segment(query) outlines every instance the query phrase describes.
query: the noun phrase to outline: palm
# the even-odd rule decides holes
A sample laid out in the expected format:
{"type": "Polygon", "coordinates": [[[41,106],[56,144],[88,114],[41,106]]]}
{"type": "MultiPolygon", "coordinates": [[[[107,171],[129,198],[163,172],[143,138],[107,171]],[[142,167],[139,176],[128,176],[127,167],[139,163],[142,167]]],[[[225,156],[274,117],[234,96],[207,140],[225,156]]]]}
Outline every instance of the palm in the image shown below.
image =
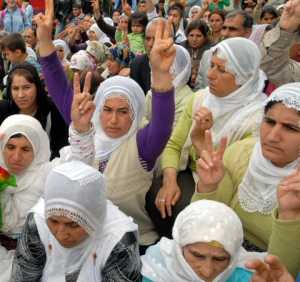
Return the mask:
{"type": "Polygon", "coordinates": [[[176,53],[175,47],[173,45],[173,40],[171,36],[170,37],[171,31],[171,26],[170,22],[166,23],[164,21],[160,21],[158,24],[154,43],[150,53],[150,62],[152,70],[158,72],[158,73],[163,72],[168,72],[174,60],[176,53]]]}

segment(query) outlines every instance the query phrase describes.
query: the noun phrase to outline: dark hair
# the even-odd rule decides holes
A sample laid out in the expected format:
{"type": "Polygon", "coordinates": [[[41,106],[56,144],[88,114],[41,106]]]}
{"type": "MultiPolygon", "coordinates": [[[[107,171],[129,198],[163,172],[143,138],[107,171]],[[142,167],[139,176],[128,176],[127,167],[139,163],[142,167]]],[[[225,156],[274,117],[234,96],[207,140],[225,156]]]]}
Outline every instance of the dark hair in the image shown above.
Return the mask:
{"type": "Polygon", "coordinates": [[[143,27],[143,32],[145,32],[146,27],[148,23],[148,19],[146,14],[142,12],[135,12],[129,17],[129,21],[128,26],[129,32],[131,32],[131,27],[133,23],[138,23],[142,25],[143,27]]]}
{"type": "Polygon", "coordinates": [[[210,13],[208,18],[210,19],[211,16],[215,14],[219,15],[222,19],[224,23],[225,19],[226,13],[225,11],[215,10],[214,11],[210,13]]]}
{"type": "Polygon", "coordinates": [[[243,17],[244,19],[243,24],[242,24],[245,29],[248,29],[252,28],[253,24],[253,17],[246,12],[242,10],[236,10],[229,12],[225,17],[225,19],[227,19],[235,17],[239,15],[243,17]]]}
{"type": "Polygon", "coordinates": [[[274,16],[274,18],[278,18],[279,17],[279,13],[278,13],[277,9],[270,5],[265,5],[262,10],[260,17],[261,20],[263,18],[265,14],[270,14],[274,16]]]}
{"type": "Polygon", "coordinates": [[[9,33],[3,40],[3,47],[9,49],[9,50],[15,52],[13,51],[19,50],[23,53],[26,53],[26,44],[24,40],[24,39],[20,33],[9,33]]]}
{"type": "Polygon", "coordinates": [[[192,20],[188,25],[185,31],[186,36],[188,36],[188,35],[192,30],[196,29],[200,31],[202,31],[201,32],[205,38],[207,38],[209,34],[209,28],[207,24],[202,20],[192,20]]]}
{"type": "MultiPolygon", "coordinates": [[[[264,108],[264,114],[266,114],[275,104],[282,103],[282,101],[271,101],[267,103],[264,108]]],[[[297,112],[299,116],[300,114],[300,112],[298,111],[297,112]]]]}
{"type": "Polygon", "coordinates": [[[172,5],[168,8],[168,10],[167,14],[169,15],[170,11],[175,10],[179,12],[182,19],[184,15],[184,8],[181,4],[177,3],[176,3],[172,5]]]}
{"type": "Polygon", "coordinates": [[[19,112],[19,109],[12,97],[12,91],[11,89],[14,76],[17,75],[24,77],[28,82],[33,83],[36,87],[36,91],[37,112],[35,116],[41,123],[44,129],[47,121],[45,113],[49,112],[48,106],[49,108],[49,100],[46,93],[44,86],[35,67],[28,63],[21,63],[23,64],[18,64],[12,68],[8,75],[7,80],[7,99],[10,103],[13,111],[17,113],[19,112]],[[45,116],[45,120],[43,120],[42,116],[45,116]]]}
{"type": "Polygon", "coordinates": [[[24,135],[20,133],[17,133],[11,136],[10,137],[9,139],[13,138],[17,138],[26,137],[24,135]]]}

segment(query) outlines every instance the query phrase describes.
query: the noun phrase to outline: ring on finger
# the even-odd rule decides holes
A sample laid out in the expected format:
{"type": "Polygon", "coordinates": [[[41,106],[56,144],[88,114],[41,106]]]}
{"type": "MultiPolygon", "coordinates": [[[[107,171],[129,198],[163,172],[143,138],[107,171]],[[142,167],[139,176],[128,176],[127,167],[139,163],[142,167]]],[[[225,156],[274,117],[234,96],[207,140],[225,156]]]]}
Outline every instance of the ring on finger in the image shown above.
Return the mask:
{"type": "Polygon", "coordinates": [[[160,199],[157,201],[161,202],[165,202],[167,200],[163,199],[160,199]]]}

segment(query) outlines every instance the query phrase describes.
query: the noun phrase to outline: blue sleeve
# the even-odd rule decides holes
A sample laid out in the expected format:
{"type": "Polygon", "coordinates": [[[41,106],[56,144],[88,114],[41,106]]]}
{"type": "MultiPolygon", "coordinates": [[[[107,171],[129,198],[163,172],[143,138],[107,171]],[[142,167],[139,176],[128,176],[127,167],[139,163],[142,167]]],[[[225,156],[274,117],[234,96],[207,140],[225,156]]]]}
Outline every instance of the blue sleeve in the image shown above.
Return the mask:
{"type": "Polygon", "coordinates": [[[143,277],[142,282],[152,282],[154,281],[147,279],[149,278],[143,277]]]}
{"type": "Polygon", "coordinates": [[[300,272],[297,278],[296,282],[300,282],[300,272]]]}
{"type": "Polygon", "coordinates": [[[248,270],[243,268],[237,267],[226,282],[250,282],[253,274],[252,272],[248,270]]]}

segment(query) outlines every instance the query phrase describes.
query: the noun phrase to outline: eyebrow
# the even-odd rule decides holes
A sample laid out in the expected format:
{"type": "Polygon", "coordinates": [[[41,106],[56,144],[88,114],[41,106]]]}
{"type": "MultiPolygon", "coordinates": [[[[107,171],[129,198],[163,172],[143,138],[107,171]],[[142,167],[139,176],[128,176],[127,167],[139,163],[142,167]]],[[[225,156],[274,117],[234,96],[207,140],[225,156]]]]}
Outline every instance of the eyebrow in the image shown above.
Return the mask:
{"type": "MultiPolygon", "coordinates": [[[[292,123],[284,122],[279,122],[283,125],[289,127],[291,127],[300,132],[300,126],[292,123]]],[[[275,118],[265,115],[264,118],[265,119],[278,123],[279,123],[275,118]]],[[[299,123],[300,125],[300,121],[299,119],[299,123]]]]}

